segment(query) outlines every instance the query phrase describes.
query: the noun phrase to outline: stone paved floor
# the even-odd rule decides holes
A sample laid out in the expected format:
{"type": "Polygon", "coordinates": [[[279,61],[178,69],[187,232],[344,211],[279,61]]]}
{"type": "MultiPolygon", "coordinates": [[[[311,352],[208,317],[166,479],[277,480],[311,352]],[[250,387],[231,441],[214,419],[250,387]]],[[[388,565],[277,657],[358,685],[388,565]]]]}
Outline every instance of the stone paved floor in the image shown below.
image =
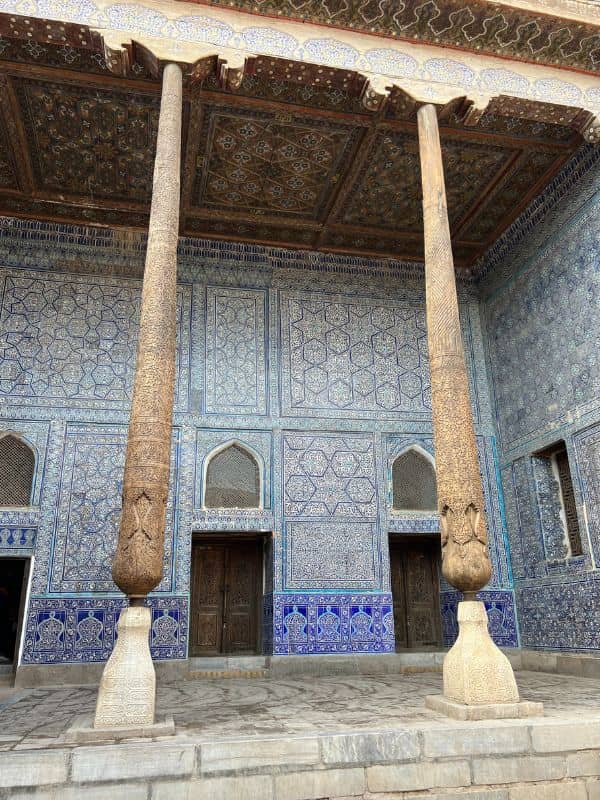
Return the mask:
{"type": "MultiPolygon", "coordinates": [[[[158,714],[173,713],[179,735],[209,740],[256,736],[271,737],[307,735],[353,730],[379,730],[416,725],[448,725],[448,719],[424,708],[424,695],[441,693],[441,675],[433,673],[403,675],[280,679],[230,679],[186,681],[176,685],[163,685],[158,688],[158,714]]],[[[49,747],[60,743],[59,738],[76,716],[94,711],[95,689],[84,687],[22,690],[0,699],[0,750],[49,747]]],[[[523,699],[544,701],[546,717],[597,718],[600,711],[600,680],[533,672],[520,672],[517,677],[523,699]]]]}

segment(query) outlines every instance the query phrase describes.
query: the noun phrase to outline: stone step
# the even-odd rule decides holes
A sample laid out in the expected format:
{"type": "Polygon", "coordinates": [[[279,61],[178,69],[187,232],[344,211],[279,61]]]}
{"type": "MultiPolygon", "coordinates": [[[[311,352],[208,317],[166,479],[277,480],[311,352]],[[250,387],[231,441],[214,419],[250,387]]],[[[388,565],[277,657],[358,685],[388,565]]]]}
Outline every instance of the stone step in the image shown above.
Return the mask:
{"type": "Polygon", "coordinates": [[[189,666],[188,679],[192,680],[201,679],[256,678],[269,677],[269,658],[265,656],[213,656],[211,657],[194,657],[189,659],[189,666]]]}
{"type": "Polygon", "coordinates": [[[3,663],[0,666],[0,687],[12,687],[14,684],[14,665],[11,663],[7,664],[3,663]]]}
{"type": "Polygon", "coordinates": [[[203,670],[191,670],[188,674],[189,680],[212,679],[253,678],[264,678],[269,676],[269,670],[265,668],[260,669],[253,669],[203,670]]]}

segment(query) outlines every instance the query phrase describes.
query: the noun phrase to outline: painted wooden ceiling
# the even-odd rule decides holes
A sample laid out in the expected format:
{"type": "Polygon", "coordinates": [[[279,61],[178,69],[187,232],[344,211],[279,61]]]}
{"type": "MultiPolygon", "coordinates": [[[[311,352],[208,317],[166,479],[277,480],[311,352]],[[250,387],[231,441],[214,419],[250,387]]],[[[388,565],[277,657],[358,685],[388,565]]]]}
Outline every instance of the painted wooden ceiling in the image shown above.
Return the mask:
{"type": "MultiPolygon", "coordinates": [[[[242,70],[228,70],[216,54],[185,67],[181,234],[186,235],[411,260],[423,259],[420,174],[416,125],[417,102],[399,88],[378,96],[358,73],[265,57],[248,58],[242,70]]],[[[160,95],[161,63],[145,48],[134,43],[117,51],[107,49],[100,35],[81,26],[0,14],[0,214],[65,222],[145,228],[148,223],[160,95]]],[[[591,116],[582,110],[499,97],[481,112],[463,97],[439,109],[449,210],[456,265],[470,266],[549,182],[582,141],[591,116]]]]}
{"type": "Polygon", "coordinates": [[[597,16],[590,7],[589,22],[577,21],[551,12],[540,4],[540,11],[484,0],[185,0],[208,6],[220,7],[268,17],[285,18],[400,40],[416,41],[534,63],[565,67],[591,73],[600,73],[600,29],[597,16]]]}

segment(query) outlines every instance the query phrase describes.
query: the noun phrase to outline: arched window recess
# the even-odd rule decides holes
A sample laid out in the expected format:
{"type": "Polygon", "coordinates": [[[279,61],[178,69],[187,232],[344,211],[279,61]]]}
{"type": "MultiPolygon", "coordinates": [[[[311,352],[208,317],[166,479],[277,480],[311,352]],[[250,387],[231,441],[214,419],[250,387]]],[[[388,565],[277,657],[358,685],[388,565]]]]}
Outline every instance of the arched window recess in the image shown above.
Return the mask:
{"type": "Polygon", "coordinates": [[[432,513],[437,511],[437,488],[434,461],[430,454],[420,446],[415,444],[409,447],[398,455],[392,465],[392,507],[394,512],[419,512],[432,513]]]}
{"type": "Polygon", "coordinates": [[[252,449],[236,440],[232,440],[216,448],[206,457],[203,478],[203,508],[208,509],[221,509],[234,508],[259,509],[263,507],[262,496],[262,460],[252,449]]]}
{"type": "Polygon", "coordinates": [[[31,446],[18,435],[11,432],[2,432],[0,436],[0,507],[26,507],[31,505],[35,468],[35,453],[31,446]]]}

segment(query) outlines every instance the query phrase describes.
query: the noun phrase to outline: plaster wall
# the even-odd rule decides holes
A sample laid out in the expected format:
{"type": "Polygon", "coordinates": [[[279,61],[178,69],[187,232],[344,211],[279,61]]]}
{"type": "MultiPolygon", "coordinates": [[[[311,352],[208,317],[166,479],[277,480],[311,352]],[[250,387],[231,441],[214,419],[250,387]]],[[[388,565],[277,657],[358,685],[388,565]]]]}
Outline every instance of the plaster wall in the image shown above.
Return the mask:
{"type": "MultiPolygon", "coordinates": [[[[187,654],[191,532],[256,530],[273,533],[264,598],[263,647],[277,654],[389,652],[394,648],[388,533],[437,533],[436,514],[399,514],[391,511],[390,482],[393,459],[412,443],[433,453],[426,341],[422,267],[228,244],[181,240],[179,262],[177,388],[170,497],[163,580],[152,596],[152,647],[154,658],[184,658],[187,654]],[[254,450],[263,466],[263,509],[211,511],[202,509],[202,474],[208,453],[234,439],[254,450]]],[[[37,466],[33,507],[0,511],[0,555],[17,553],[34,555],[30,598],[22,649],[23,664],[100,661],[109,655],[122,598],[111,581],[110,565],[118,528],[124,450],[137,327],[144,239],[104,230],[5,220],[0,228],[1,288],[0,319],[2,428],[19,432],[36,448],[37,466]]],[[[494,577],[484,594],[495,639],[505,647],[518,644],[498,471],[497,450],[488,390],[478,301],[472,283],[459,285],[462,320],[488,514],[494,577]]],[[[454,638],[457,595],[445,585],[440,596],[445,641],[454,638]]]]}
{"type": "Polygon", "coordinates": [[[575,158],[546,196],[520,220],[506,240],[520,228],[520,242],[507,251],[507,242],[499,242],[487,263],[488,275],[481,283],[482,305],[495,414],[498,423],[502,476],[522,647],[597,652],[600,648],[600,347],[600,157],[590,148],[575,158]],[[571,557],[553,498],[532,454],[559,440],[565,440],[574,484],[583,554],[571,557]]]}

